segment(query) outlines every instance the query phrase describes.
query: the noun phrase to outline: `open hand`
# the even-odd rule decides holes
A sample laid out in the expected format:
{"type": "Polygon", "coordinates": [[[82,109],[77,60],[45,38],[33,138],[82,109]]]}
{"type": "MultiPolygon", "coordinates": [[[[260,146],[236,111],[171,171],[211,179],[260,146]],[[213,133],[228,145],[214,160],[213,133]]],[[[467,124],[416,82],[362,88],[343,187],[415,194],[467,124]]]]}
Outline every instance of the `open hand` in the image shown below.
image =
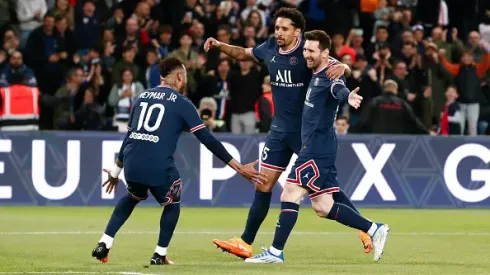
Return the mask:
{"type": "Polygon", "coordinates": [[[106,193],[111,194],[113,190],[115,194],[116,191],[117,193],[117,186],[119,182],[119,180],[116,176],[116,178],[112,177],[110,173],[111,171],[107,169],[104,169],[102,170],[108,174],[108,178],[102,185],[102,187],[106,187],[106,193]]]}
{"type": "Polygon", "coordinates": [[[355,90],[351,91],[351,92],[348,97],[348,101],[349,105],[350,105],[356,109],[357,109],[360,107],[363,97],[357,94],[360,88],[358,86],[355,90]]]}
{"type": "Polygon", "coordinates": [[[267,180],[267,176],[265,173],[257,171],[254,167],[258,164],[258,160],[255,160],[254,162],[243,165],[241,165],[237,172],[241,174],[241,175],[253,183],[256,183],[261,185],[265,184],[267,180]]]}

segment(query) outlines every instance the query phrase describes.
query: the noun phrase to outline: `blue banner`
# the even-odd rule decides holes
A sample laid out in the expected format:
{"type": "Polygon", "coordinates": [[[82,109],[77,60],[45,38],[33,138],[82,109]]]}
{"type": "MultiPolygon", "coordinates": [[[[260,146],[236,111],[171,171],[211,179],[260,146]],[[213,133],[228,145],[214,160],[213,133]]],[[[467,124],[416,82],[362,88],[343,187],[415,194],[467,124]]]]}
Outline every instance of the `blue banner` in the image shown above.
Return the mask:
{"type": "MultiPolygon", "coordinates": [[[[339,151],[337,161],[338,177],[341,187],[357,205],[365,207],[390,207],[423,208],[440,207],[451,208],[474,207],[490,207],[490,139],[486,137],[445,137],[352,135],[339,137],[339,151]]],[[[114,205],[117,199],[125,193],[121,185],[116,197],[104,193],[100,186],[105,179],[102,169],[112,167],[122,142],[123,135],[115,133],[85,132],[44,132],[18,133],[2,132],[0,136],[0,205],[114,205]]],[[[254,187],[216,158],[189,133],[181,137],[175,157],[176,163],[183,181],[183,204],[190,206],[249,206],[253,199],[254,187]]],[[[258,159],[264,145],[265,135],[217,135],[233,157],[243,163],[258,159]]],[[[287,170],[281,177],[273,192],[273,203],[278,205],[281,191],[296,155],[287,170]]],[[[310,204],[309,199],[305,198],[304,204],[310,204]]],[[[156,203],[149,199],[145,204],[156,203]]]]}

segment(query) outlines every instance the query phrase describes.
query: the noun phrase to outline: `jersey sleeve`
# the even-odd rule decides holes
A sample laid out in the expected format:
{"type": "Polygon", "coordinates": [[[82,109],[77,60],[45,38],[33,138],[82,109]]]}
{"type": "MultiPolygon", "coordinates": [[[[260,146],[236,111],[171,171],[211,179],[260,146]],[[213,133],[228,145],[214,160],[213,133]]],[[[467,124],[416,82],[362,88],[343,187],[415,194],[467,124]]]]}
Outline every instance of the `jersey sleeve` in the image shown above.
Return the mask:
{"type": "Polygon", "coordinates": [[[194,105],[190,102],[184,99],[183,101],[182,114],[184,120],[189,130],[189,132],[193,133],[197,131],[206,127],[203,123],[194,105]]]}
{"type": "Polygon", "coordinates": [[[127,131],[127,132],[122,144],[119,152],[117,157],[119,161],[123,162],[124,158],[124,151],[126,146],[132,130],[131,125],[131,124],[133,120],[134,112],[134,108],[132,108],[130,114],[127,126],[126,125],[127,131]]]}
{"type": "Polygon", "coordinates": [[[251,53],[252,57],[259,63],[264,61],[266,59],[267,51],[271,42],[271,40],[274,38],[270,38],[261,44],[252,48],[251,53]]]}
{"type": "Polygon", "coordinates": [[[348,97],[350,92],[348,88],[345,85],[344,81],[342,80],[336,80],[335,82],[334,80],[330,87],[330,92],[333,98],[334,98],[340,101],[340,102],[344,102],[346,101],[348,97]]]}

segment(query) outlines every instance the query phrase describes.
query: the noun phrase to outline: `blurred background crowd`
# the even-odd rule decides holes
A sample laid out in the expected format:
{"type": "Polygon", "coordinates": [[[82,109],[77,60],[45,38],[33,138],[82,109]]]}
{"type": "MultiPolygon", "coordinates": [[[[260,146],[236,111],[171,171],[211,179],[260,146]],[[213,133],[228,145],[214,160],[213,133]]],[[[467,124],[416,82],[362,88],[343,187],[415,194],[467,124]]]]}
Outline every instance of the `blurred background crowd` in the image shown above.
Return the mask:
{"type": "Polygon", "coordinates": [[[302,11],[307,21],[307,30],[320,29],[327,31],[334,41],[331,55],[352,67],[352,75],[347,78],[348,88],[360,87],[360,93],[364,98],[363,105],[357,111],[346,106],[340,108],[335,127],[338,133],[380,133],[460,135],[488,135],[490,118],[490,0],[223,0],[0,0],[0,130],[87,130],[124,131],[132,103],[145,89],[159,85],[158,60],[168,56],[175,56],[184,62],[188,70],[188,86],[186,94],[196,106],[207,126],[215,132],[251,133],[267,132],[274,112],[270,81],[266,67],[252,62],[238,62],[215,50],[204,53],[202,44],[210,35],[223,42],[248,47],[259,45],[273,34],[273,13],[280,7],[295,7],[302,11]]]}

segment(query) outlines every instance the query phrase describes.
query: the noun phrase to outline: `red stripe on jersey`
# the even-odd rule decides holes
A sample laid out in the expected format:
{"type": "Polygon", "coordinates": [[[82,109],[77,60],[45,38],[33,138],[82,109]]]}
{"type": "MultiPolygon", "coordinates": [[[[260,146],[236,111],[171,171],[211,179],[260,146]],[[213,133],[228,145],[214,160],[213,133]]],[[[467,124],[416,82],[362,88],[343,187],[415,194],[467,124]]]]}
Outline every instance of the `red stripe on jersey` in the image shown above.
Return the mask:
{"type": "Polygon", "coordinates": [[[200,124],[200,125],[194,127],[190,129],[191,134],[192,133],[206,127],[204,124],[200,124]]]}

